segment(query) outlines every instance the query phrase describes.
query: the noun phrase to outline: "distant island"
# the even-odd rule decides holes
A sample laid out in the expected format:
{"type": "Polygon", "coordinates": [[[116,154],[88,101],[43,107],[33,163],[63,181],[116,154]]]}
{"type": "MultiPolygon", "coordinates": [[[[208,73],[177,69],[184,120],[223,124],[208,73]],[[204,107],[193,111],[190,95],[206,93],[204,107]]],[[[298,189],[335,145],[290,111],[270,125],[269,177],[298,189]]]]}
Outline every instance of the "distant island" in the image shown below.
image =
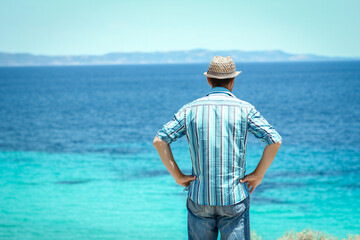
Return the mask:
{"type": "Polygon", "coordinates": [[[145,52],[117,52],[100,55],[60,55],[56,56],[40,55],[35,55],[27,53],[10,53],[0,52],[0,66],[56,66],[79,65],[112,65],[135,64],[166,64],[189,63],[209,63],[213,56],[218,55],[227,56],[231,56],[235,62],[281,62],[320,61],[345,61],[360,60],[360,58],[332,57],[309,54],[291,54],[280,50],[266,51],[252,51],[230,50],[217,51],[202,49],[193,49],[195,50],[181,51],[145,52]]]}

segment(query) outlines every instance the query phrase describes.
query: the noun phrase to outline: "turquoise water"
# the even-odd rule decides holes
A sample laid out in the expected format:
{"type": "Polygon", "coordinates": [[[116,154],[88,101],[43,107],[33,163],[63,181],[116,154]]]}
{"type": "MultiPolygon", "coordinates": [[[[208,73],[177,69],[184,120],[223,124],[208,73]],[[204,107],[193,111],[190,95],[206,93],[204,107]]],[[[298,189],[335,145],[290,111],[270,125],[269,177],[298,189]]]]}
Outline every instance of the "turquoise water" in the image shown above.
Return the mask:
{"type": "MultiPolygon", "coordinates": [[[[208,65],[189,65],[110,66],[86,67],[52,67],[0,68],[0,239],[187,239],[187,215],[186,204],[187,192],[183,192],[183,187],[177,185],[165,168],[152,145],[156,131],[184,104],[205,94],[209,89],[202,75],[208,65]]],[[[245,72],[234,87],[234,95],[252,103],[279,132],[283,138],[283,143],[277,156],[261,183],[251,196],[250,218],[251,228],[265,240],[277,239],[288,230],[300,231],[306,228],[322,231],[341,238],[349,234],[360,234],[360,62],[341,63],[288,63],[238,64],[245,72]]],[[[171,144],[176,161],[185,174],[191,174],[191,163],[186,137],[171,144]]],[[[250,173],[259,161],[264,145],[249,134],[246,162],[246,173],[250,173]]]]}
{"type": "MultiPolygon", "coordinates": [[[[4,238],[21,239],[187,239],[186,219],[187,215],[185,201],[187,196],[167,173],[149,143],[142,143],[142,152],[134,154],[82,154],[4,151],[0,155],[2,160],[0,164],[2,192],[0,199],[1,207],[0,236],[4,238]]],[[[251,228],[265,239],[274,239],[281,236],[288,230],[300,231],[305,228],[320,230],[344,238],[349,233],[359,233],[360,223],[359,199],[360,195],[358,165],[360,158],[359,151],[333,148],[325,149],[308,148],[300,149],[284,145],[263,181],[251,196],[251,228]],[[340,159],[349,165],[340,169],[333,165],[340,159]],[[318,158],[322,158],[322,164],[317,163],[318,158]]],[[[190,173],[191,167],[186,142],[180,142],[173,148],[180,167],[190,173]]],[[[261,152],[255,147],[248,147],[248,170],[254,169],[261,152]]],[[[119,144],[118,148],[136,148],[136,145],[126,145],[119,144]]]]}

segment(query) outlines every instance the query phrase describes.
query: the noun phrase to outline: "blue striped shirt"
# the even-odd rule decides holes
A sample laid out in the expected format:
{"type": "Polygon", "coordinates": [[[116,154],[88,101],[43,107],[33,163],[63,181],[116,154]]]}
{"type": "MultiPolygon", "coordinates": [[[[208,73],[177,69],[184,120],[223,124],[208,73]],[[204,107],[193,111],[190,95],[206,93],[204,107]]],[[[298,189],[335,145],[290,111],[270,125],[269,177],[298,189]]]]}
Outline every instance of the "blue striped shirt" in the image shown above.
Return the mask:
{"type": "Polygon", "coordinates": [[[200,98],[185,105],[174,115],[173,119],[166,124],[157,132],[156,136],[169,144],[186,135],[189,145],[192,164],[192,174],[198,177],[188,185],[188,195],[195,203],[205,205],[230,205],[238,203],[244,199],[250,194],[246,183],[240,183],[238,180],[244,178],[246,169],[245,160],[247,133],[249,131],[266,144],[272,144],[280,141],[281,137],[275,130],[260,114],[253,105],[239,99],[227,89],[222,87],[215,87],[204,97],[200,98]]]}

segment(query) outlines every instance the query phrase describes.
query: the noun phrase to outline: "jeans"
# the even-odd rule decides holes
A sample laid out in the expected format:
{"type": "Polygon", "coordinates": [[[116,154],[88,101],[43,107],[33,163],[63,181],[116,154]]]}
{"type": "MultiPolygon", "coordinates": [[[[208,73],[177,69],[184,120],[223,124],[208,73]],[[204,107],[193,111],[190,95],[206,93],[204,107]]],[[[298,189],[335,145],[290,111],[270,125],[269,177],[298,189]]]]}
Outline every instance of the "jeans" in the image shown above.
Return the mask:
{"type": "Polygon", "coordinates": [[[218,236],[218,230],[220,230],[221,240],[232,240],[237,239],[246,240],[250,240],[250,220],[249,216],[250,200],[250,193],[249,196],[242,201],[234,205],[220,206],[199,205],[194,202],[188,197],[187,200],[186,205],[188,212],[188,240],[216,240],[218,236]]]}

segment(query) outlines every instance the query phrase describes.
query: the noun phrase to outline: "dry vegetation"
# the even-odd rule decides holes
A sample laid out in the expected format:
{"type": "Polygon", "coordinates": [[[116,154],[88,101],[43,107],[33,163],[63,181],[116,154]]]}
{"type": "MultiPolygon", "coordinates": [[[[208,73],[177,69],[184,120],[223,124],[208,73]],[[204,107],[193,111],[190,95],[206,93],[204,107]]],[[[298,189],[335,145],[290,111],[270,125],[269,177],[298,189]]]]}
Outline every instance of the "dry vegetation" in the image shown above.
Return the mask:
{"type": "MultiPolygon", "coordinates": [[[[360,240],[360,235],[349,235],[347,236],[349,237],[340,239],[329,234],[322,232],[307,229],[300,232],[295,233],[292,231],[287,231],[282,237],[277,239],[278,240],[360,240]]],[[[261,236],[257,235],[255,231],[251,231],[251,239],[254,240],[262,240],[261,236]]]]}

